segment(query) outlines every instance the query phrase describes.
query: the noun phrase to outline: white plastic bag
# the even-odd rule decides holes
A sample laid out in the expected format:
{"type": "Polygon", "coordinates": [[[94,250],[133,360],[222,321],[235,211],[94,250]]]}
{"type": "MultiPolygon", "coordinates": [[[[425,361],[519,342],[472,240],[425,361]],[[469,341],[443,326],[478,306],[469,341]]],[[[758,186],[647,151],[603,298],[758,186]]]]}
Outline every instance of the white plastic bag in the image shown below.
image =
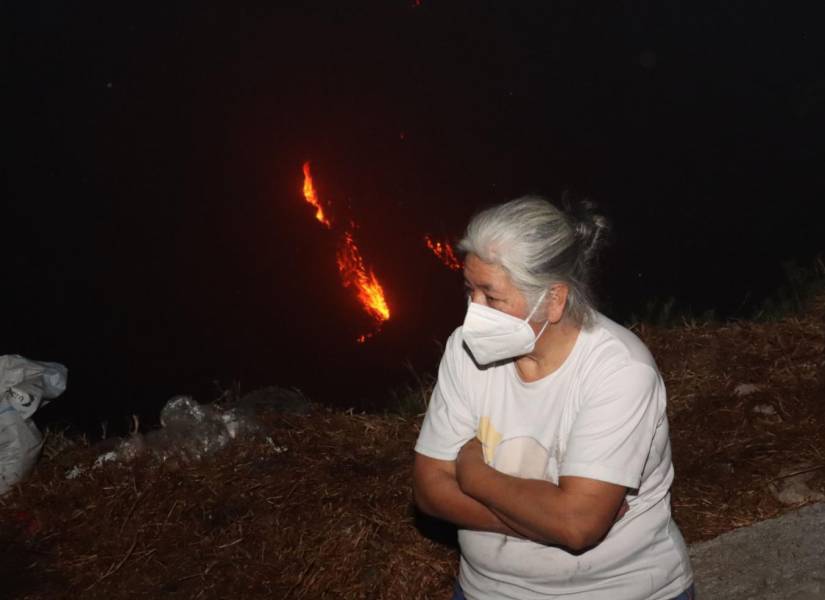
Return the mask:
{"type": "Polygon", "coordinates": [[[18,355],[0,355],[0,495],[4,494],[30,471],[36,461],[43,444],[42,436],[31,418],[35,411],[49,399],[57,397],[65,390],[67,377],[67,367],[57,363],[31,361],[18,355]]]}

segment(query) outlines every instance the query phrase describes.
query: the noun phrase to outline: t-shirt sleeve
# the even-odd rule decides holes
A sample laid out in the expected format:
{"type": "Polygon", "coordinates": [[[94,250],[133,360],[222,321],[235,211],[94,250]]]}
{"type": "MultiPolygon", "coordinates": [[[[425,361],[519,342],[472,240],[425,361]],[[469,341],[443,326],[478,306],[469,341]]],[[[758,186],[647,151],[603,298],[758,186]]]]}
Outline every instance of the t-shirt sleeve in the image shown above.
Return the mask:
{"type": "Polygon", "coordinates": [[[594,385],[591,392],[586,395],[572,428],[563,463],[560,469],[560,476],[578,476],[638,489],[656,430],[664,414],[664,383],[656,370],[647,364],[632,361],[616,369],[594,385]]]}
{"type": "Polygon", "coordinates": [[[473,416],[463,375],[469,359],[465,354],[459,328],[449,338],[439,367],[438,376],[415,448],[416,452],[439,460],[454,460],[462,446],[476,435],[476,420],[473,416]]]}

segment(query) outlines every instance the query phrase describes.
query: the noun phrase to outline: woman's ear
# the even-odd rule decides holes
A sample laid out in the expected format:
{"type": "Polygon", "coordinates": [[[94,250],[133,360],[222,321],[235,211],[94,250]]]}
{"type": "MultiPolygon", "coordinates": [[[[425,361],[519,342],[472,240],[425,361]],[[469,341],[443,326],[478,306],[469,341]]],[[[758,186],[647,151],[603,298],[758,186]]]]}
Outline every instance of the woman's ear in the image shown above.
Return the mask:
{"type": "Polygon", "coordinates": [[[569,290],[569,288],[566,284],[560,283],[552,286],[548,292],[549,300],[547,306],[547,314],[550,324],[556,324],[563,318],[569,290]]]}

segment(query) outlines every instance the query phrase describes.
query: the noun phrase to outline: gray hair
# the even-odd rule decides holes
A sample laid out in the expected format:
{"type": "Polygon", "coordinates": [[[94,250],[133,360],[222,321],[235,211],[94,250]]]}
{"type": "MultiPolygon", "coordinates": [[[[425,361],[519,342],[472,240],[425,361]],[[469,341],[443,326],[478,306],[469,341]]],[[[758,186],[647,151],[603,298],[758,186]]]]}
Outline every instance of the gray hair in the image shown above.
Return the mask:
{"type": "Polygon", "coordinates": [[[574,206],[565,201],[567,210],[562,211],[541,197],[528,196],[483,210],[472,218],[458,247],[462,252],[475,254],[482,261],[502,267],[531,306],[538,302],[541,294],[554,284],[565,283],[569,289],[564,316],[579,326],[590,327],[595,309],[590,282],[598,249],[604,242],[609,227],[606,218],[595,213],[595,206],[589,201],[580,202],[574,206]]]}

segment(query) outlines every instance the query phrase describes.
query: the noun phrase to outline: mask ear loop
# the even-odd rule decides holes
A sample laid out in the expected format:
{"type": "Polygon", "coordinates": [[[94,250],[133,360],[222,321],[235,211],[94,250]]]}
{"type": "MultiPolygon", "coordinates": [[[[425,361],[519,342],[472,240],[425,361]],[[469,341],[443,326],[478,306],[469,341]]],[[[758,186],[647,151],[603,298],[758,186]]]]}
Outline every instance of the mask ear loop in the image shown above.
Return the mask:
{"type": "Polygon", "coordinates": [[[547,327],[549,323],[549,319],[547,319],[537,335],[536,336],[536,341],[539,339],[544,332],[547,327]]]}
{"type": "Polygon", "coordinates": [[[530,320],[545,297],[547,292],[546,288],[542,293],[531,311],[525,320],[529,323],[530,320]]]}
{"type": "MultiPolygon", "coordinates": [[[[530,320],[545,297],[547,293],[547,288],[542,293],[535,305],[526,319],[525,322],[529,325],[530,320]]],[[[543,334],[549,323],[549,319],[546,319],[541,329],[534,339],[538,340],[542,334],[543,334]]]]}

